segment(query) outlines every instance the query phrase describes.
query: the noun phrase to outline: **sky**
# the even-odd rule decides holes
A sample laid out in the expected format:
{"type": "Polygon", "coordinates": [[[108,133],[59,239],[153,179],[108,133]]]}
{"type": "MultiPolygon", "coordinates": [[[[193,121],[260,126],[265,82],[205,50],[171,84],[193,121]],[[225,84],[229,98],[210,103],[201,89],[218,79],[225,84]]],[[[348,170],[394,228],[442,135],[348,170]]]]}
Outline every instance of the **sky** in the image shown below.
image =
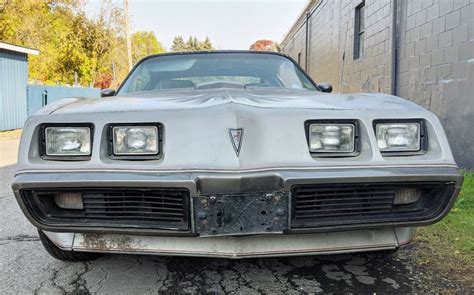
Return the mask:
{"type": "MultiPolygon", "coordinates": [[[[187,0],[129,0],[129,10],[132,32],[139,31],[154,31],[158,39],[165,47],[169,49],[175,36],[180,35],[186,40],[191,35],[203,39],[208,35],[216,49],[248,49],[252,43],[260,39],[268,39],[280,42],[285,34],[292,26],[307,4],[308,0],[187,0]]],[[[87,13],[93,16],[99,12],[100,0],[88,0],[87,5],[87,13]]],[[[112,2],[122,5],[123,1],[114,0],[112,2]]]]}

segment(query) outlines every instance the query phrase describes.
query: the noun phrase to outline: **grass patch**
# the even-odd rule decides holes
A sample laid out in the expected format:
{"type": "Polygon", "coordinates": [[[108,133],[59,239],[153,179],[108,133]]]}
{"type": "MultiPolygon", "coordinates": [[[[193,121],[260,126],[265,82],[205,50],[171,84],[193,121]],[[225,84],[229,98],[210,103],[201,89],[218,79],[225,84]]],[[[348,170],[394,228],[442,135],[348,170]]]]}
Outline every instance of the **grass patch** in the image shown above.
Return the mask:
{"type": "Polygon", "coordinates": [[[418,252],[421,263],[429,264],[439,270],[450,274],[450,277],[455,277],[471,286],[473,285],[472,278],[474,271],[474,172],[464,171],[465,180],[461,192],[452,210],[443,220],[433,225],[419,228],[417,234],[416,240],[420,246],[418,252]]]}

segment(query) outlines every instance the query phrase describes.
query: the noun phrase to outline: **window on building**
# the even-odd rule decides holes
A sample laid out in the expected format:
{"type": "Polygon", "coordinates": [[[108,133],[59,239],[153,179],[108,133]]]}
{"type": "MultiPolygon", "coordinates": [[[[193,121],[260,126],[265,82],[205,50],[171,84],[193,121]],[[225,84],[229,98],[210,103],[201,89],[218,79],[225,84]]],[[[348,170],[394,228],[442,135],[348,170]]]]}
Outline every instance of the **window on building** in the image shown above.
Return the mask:
{"type": "Polygon", "coordinates": [[[365,2],[362,2],[356,7],[355,12],[354,35],[354,44],[353,59],[357,59],[363,56],[364,52],[364,43],[365,21],[365,2]]]}
{"type": "Polygon", "coordinates": [[[298,65],[302,66],[301,65],[301,57],[302,53],[300,52],[299,52],[297,57],[297,61],[298,65]]]}

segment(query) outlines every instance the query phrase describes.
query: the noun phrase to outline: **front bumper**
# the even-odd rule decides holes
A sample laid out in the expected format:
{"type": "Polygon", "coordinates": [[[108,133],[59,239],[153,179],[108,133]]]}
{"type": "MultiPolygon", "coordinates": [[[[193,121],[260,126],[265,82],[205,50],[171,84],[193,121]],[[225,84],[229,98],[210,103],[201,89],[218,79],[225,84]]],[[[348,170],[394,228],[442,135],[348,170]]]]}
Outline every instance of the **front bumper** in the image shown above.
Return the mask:
{"type": "Polygon", "coordinates": [[[16,175],[12,186],[16,197],[25,215],[35,226],[44,231],[55,232],[150,235],[160,236],[196,236],[294,234],[370,229],[427,225],[438,221],[448,213],[458,194],[463,180],[462,176],[455,167],[443,166],[431,166],[427,167],[385,167],[322,169],[286,169],[262,171],[236,172],[198,172],[188,171],[160,173],[133,171],[65,171],[21,172],[16,175]],[[82,191],[92,189],[96,190],[129,188],[146,189],[185,189],[189,194],[189,205],[185,227],[161,227],[148,223],[124,224],[120,218],[108,223],[98,221],[87,223],[59,219],[54,222],[37,214],[29,204],[30,196],[24,192],[47,190],[51,191],[71,190],[82,191]],[[405,185],[414,183],[433,183],[442,184],[447,188],[441,198],[433,198],[433,202],[440,202],[433,212],[417,211],[401,218],[381,218],[371,212],[362,220],[357,220],[357,216],[344,216],[333,222],[297,222],[294,217],[294,194],[291,189],[297,186],[318,185],[350,186],[362,184],[387,185],[405,185]],[[266,203],[262,197],[270,196],[270,201],[266,203]],[[217,201],[212,209],[213,198],[217,201]],[[223,213],[232,211],[230,215],[223,213]],[[224,204],[231,203],[230,207],[224,204]]]}
{"type": "Polygon", "coordinates": [[[384,250],[393,250],[408,243],[413,237],[416,229],[405,227],[403,228],[388,228],[372,230],[362,230],[346,232],[338,232],[311,234],[279,235],[258,235],[239,237],[212,237],[204,238],[182,237],[170,237],[131,235],[99,234],[93,233],[67,233],[45,232],[49,239],[60,248],[67,251],[112,253],[131,254],[141,254],[206,257],[239,259],[244,258],[332,254],[384,250]]]}

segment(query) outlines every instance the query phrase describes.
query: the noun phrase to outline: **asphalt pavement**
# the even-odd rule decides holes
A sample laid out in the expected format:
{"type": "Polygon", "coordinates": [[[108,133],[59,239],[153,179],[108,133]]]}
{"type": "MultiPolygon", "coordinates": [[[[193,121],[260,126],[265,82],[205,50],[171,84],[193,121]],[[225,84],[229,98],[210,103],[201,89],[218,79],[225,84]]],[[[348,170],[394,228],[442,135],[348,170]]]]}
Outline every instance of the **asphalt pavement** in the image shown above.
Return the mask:
{"type": "MultiPolygon", "coordinates": [[[[5,166],[8,162],[0,165],[0,294],[96,294],[143,294],[176,292],[193,293],[241,293],[245,294],[270,293],[336,293],[377,294],[438,293],[472,293],[456,283],[451,278],[442,276],[437,272],[417,262],[417,247],[416,242],[394,253],[365,253],[361,254],[302,257],[235,260],[134,255],[105,255],[97,260],[84,263],[63,262],[50,257],[45,251],[40,243],[36,229],[30,225],[20,210],[10,188],[14,172],[14,165],[5,166]]],[[[6,149],[0,149],[0,158],[10,159],[6,149]]]]}

